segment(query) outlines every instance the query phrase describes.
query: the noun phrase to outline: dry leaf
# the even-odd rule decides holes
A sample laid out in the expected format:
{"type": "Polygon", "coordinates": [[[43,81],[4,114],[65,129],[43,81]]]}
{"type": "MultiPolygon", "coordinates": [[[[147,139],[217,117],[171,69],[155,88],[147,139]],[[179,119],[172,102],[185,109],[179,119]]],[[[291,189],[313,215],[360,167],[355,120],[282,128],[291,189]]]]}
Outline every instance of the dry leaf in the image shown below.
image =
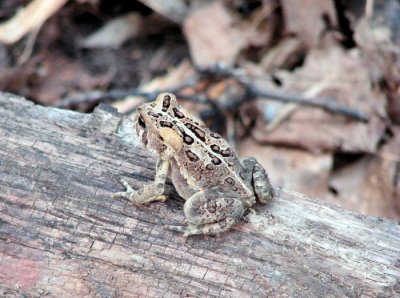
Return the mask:
{"type": "Polygon", "coordinates": [[[68,0],[32,0],[25,8],[20,10],[14,17],[4,23],[0,24],[0,41],[7,44],[11,44],[19,40],[26,34],[36,29],[41,27],[44,22],[61,8],[68,0]]]}
{"type": "Polygon", "coordinates": [[[227,11],[222,2],[216,1],[208,5],[196,10],[191,13],[184,22],[183,29],[190,48],[191,55],[194,62],[198,67],[209,67],[221,62],[230,65],[234,63],[235,59],[245,42],[239,30],[235,28],[235,18],[227,11]]]}
{"type": "MultiPolygon", "coordinates": [[[[149,82],[147,82],[140,87],[143,91],[151,92],[157,90],[162,91],[177,87],[194,75],[194,70],[191,64],[187,60],[183,60],[178,66],[174,68],[169,70],[167,74],[161,77],[157,77],[149,82]]],[[[123,113],[130,110],[138,104],[138,102],[142,102],[136,97],[133,96],[126,99],[119,101],[114,102],[113,106],[117,108],[119,112],[123,113]]]]}
{"type": "Polygon", "coordinates": [[[334,173],[330,181],[331,187],[336,190],[337,196],[330,196],[330,201],[345,208],[355,210],[364,214],[387,217],[398,220],[400,216],[400,128],[396,128],[394,138],[381,148],[375,157],[365,157],[358,161],[334,173]]]}
{"type": "Polygon", "coordinates": [[[334,115],[317,108],[298,107],[292,114],[289,119],[272,132],[265,131],[265,124],[259,123],[253,134],[261,142],[265,142],[300,147],[316,152],[325,150],[334,151],[361,152],[375,152],[377,145],[383,134],[386,127],[382,118],[386,117],[384,110],[385,98],[374,90],[369,78],[368,71],[359,54],[356,50],[346,51],[333,43],[323,48],[311,50],[303,66],[293,73],[286,73],[286,76],[281,78],[284,86],[282,90],[298,91],[303,92],[315,86],[323,85],[319,93],[313,96],[330,98],[343,105],[366,112],[370,119],[368,123],[363,123],[338,115],[334,115]]]}
{"type": "Polygon", "coordinates": [[[383,91],[387,94],[388,102],[388,113],[396,124],[400,124],[400,33],[400,25],[399,21],[400,7],[400,2],[393,0],[376,1],[372,16],[362,18],[357,22],[355,33],[355,40],[365,56],[365,62],[368,67],[368,71],[374,82],[380,85],[385,81],[385,87],[383,91]]]}
{"type": "Polygon", "coordinates": [[[137,13],[131,13],[121,16],[109,21],[102,27],[98,30],[90,35],[82,42],[82,46],[86,48],[120,48],[124,42],[136,36],[140,32],[141,26],[141,16],[137,13]]]}
{"type": "Polygon", "coordinates": [[[260,63],[267,73],[271,73],[280,68],[287,69],[291,67],[295,63],[299,60],[299,56],[304,52],[304,47],[299,39],[295,37],[288,37],[281,40],[279,44],[268,51],[262,59],[260,63]]]}
{"type": "Polygon", "coordinates": [[[40,100],[41,103],[50,104],[54,102],[66,94],[70,94],[74,91],[89,90],[107,87],[114,74],[112,70],[100,75],[95,76],[87,71],[82,64],[77,62],[76,60],[72,61],[64,57],[57,55],[48,54],[45,61],[51,61],[51,63],[43,63],[40,72],[41,76],[37,80],[31,90],[31,96],[40,100]]]}
{"type": "Polygon", "coordinates": [[[250,156],[255,157],[263,166],[267,171],[273,185],[301,192],[311,196],[321,197],[326,194],[328,187],[328,180],[333,161],[331,154],[321,154],[315,155],[301,150],[291,149],[286,149],[268,146],[264,146],[256,143],[252,139],[248,139],[240,143],[239,150],[240,156],[250,156]]]}
{"type": "Polygon", "coordinates": [[[322,33],[326,28],[326,23],[324,22],[324,18],[328,18],[332,26],[337,26],[335,5],[334,7],[334,1],[328,0],[323,1],[317,0],[299,0],[295,1],[289,0],[283,0],[281,1],[284,14],[285,23],[287,32],[296,35],[303,43],[309,47],[313,47],[318,43],[322,33]]]}
{"type": "Polygon", "coordinates": [[[161,15],[179,24],[183,22],[191,7],[190,2],[183,0],[167,0],[169,1],[161,0],[138,0],[155,11],[161,15]]]}

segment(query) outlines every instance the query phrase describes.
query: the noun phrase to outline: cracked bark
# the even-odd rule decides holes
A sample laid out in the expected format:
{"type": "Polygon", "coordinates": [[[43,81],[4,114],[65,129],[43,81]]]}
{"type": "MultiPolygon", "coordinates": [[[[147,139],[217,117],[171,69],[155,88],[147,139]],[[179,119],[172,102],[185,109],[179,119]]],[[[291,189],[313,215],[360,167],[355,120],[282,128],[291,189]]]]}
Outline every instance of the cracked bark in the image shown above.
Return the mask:
{"type": "Polygon", "coordinates": [[[280,190],[276,199],[268,206],[256,206],[257,215],[249,214],[233,230],[218,237],[197,236],[188,238],[186,244],[177,233],[161,230],[163,224],[176,224],[183,220],[183,201],[176,196],[171,185],[168,190],[172,198],[165,203],[153,203],[140,209],[123,200],[112,200],[110,194],[124,189],[118,180],[123,176],[136,188],[154,178],[155,159],[138,146],[135,138],[131,135],[130,122],[107,106],[100,106],[92,115],[37,106],[19,97],[0,93],[0,296],[93,296],[106,297],[167,296],[234,296],[238,297],[293,296],[395,296],[400,294],[400,228],[395,223],[350,212],[287,190],[280,190]]]}

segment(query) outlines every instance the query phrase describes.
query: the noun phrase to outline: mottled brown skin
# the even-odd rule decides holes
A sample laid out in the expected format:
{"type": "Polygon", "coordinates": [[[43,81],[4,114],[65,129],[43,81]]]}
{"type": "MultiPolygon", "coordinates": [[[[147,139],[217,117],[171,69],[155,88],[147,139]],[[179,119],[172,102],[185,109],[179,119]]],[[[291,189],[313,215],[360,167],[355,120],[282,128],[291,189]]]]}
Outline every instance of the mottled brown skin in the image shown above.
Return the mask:
{"type": "Polygon", "coordinates": [[[269,181],[267,173],[254,158],[246,158],[239,160],[236,154],[227,141],[217,134],[209,130],[204,123],[194,117],[186,110],[178,105],[175,96],[169,93],[162,93],[157,98],[155,102],[142,104],[138,109],[134,117],[135,129],[138,136],[146,147],[158,156],[157,168],[155,182],[135,191],[126,182],[122,181],[128,191],[114,194],[114,197],[125,197],[136,205],[141,205],[158,200],[163,201],[167,198],[164,194],[165,183],[168,173],[180,196],[186,200],[184,207],[187,225],[179,226],[166,226],[167,229],[183,232],[185,236],[197,234],[205,234],[216,235],[228,230],[241,219],[245,210],[255,204],[256,198],[264,205],[274,197],[274,190],[269,181]]]}

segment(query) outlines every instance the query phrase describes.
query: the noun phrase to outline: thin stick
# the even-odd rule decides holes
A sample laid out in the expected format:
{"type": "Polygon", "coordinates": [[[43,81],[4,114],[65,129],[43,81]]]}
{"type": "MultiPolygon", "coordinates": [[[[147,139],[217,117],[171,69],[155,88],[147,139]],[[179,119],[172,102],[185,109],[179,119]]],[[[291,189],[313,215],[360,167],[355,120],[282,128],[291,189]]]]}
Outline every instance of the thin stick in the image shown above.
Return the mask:
{"type": "Polygon", "coordinates": [[[206,96],[188,96],[179,92],[187,86],[187,84],[168,90],[157,90],[150,92],[142,91],[138,89],[124,90],[118,90],[118,89],[106,91],[95,90],[90,92],[80,93],[63,98],[56,106],[59,107],[64,107],[80,103],[100,102],[108,100],[114,100],[123,98],[129,96],[140,96],[144,97],[148,100],[153,100],[159,93],[167,91],[174,93],[180,98],[190,100],[197,103],[207,104],[218,110],[225,109],[233,109],[238,107],[246,101],[257,98],[263,98],[266,100],[271,100],[288,103],[294,103],[300,105],[323,109],[329,112],[342,115],[364,122],[368,122],[368,117],[364,112],[344,106],[338,103],[332,98],[316,98],[318,97],[309,98],[299,95],[279,92],[268,89],[262,89],[252,84],[250,78],[244,75],[241,70],[235,69],[230,69],[224,66],[218,66],[213,68],[199,70],[203,75],[225,77],[233,77],[246,89],[245,96],[240,97],[238,100],[230,101],[221,106],[206,96]]]}
{"type": "MultiPolygon", "coordinates": [[[[196,79],[192,79],[174,88],[166,90],[143,91],[136,88],[126,90],[122,89],[114,89],[106,91],[102,90],[95,90],[87,92],[76,93],[62,98],[59,102],[55,104],[56,107],[63,108],[78,104],[87,103],[98,103],[111,100],[118,100],[130,96],[138,96],[143,97],[150,101],[155,99],[157,95],[163,92],[169,92],[173,93],[177,95],[183,89],[192,86],[196,84],[198,80],[196,79]]],[[[209,104],[210,98],[200,97],[186,96],[180,94],[180,97],[184,99],[189,99],[195,102],[200,103],[209,104]]]]}
{"type": "Polygon", "coordinates": [[[253,98],[259,97],[264,98],[267,100],[273,100],[281,102],[290,103],[323,109],[329,112],[343,115],[364,122],[368,122],[368,117],[364,112],[344,106],[338,103],[332,98],[307,98],[300,95],[278,92],[268,89],[262,89],[252,84],[250,78],[244,75],[240,69],[231,69],[225,66],[219,65],[215,67],[206,69],[200,69],[201,72],[208,75],[231,77],[235,78],[247,91],[247,96],[243,96],[240,100],[232,102],[230,108],[240,105],[250,97],[253,98]]]}

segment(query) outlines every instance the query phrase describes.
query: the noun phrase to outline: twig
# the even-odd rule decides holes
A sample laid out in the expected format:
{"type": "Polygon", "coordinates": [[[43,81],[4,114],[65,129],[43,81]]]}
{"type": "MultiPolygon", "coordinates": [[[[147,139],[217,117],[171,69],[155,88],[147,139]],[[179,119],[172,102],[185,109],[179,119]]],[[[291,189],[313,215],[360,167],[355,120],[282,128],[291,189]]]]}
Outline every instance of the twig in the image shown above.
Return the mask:
{"type": "Polygon", "coordinates": [[[252,95],[262,97],[273,100],[290,103],[294,103],[311,107],[321,108],[329,112],[339,114],[365,122],[368,122],[368,117],[361,111],[346,107],[339,104],[332,99],[328,98],[324,98],[316,99],[311,99],[296,95],[292,94],[285,94],[277,92],[270,90],[263,90],[258,88],[254,86],[246,86],[252,95]]]}
{"type": "MultiPolygon", "coordinates": [[[[98,103],[111,100],[117,100],[125,97],[132,96],[137,96],[145,98],[145,102],[154,100],[159,93],[166,92],[174,93],[179,99],[184,100],[189,100],[195,103],[210,105],[216,108],[220,108],[208,97],[204,96],[194,96],[183,94],[175,90],[157,90],[149,92],[136,89],[124,90],[114,89],[106,91],[100,90],[95,90],[88,92],[77,93],[63,98],[59,102],[55,104],[56,107],[61,108],[67,107],[73,105],[85,103],[98,103]]],[[[138,106],[134,106],[132,109],[127,111],[126,114],[134,111],[138,106]]]]}
{"type": "MultiPolygon", "coordinates": [[[[135,88],[126,90],[127,89],[114,89],[106,91],[102,90],[95,90],[87,92],[76,93],[62,98],[59,102],[55,104],[56,107],[63,108],[78,104],[87,103],[99,103],[112,100],[119,100],[126,97],[131,96],[138,96],[146,98],[146,100],[150,101],[155,99],[159,93],[164,92],[170,92],[176,94],[180,92],[183,89],[190,87],[194,85],[198,82],[198,78],[188,80],[180,85],[174,88],[168,90],[164,90],[144,91],[140,89],[135,88]]],[[[205,98],[200,98],[198,97],[194,98],[183,95],[180,95],[185,99],[187,98],[195,102],[200,103],[208,104],[211,99],[205,98]]]]}
{"type": "MultiPolygon", "coordinates": [[[[100,90],[96,90],[88,92],[78,93],[65,97],[58,102],[55,106],[61,108],[67,107],[73,105],[85,103],[98,103],[112,100],[116,100],[130,96],[139,96],[145,98],[145,102],[154,100],[157,96],[159,94],[163,92],[169,92],[173,93],[181,100],[188,100],[195,103],[209,105],[212,111],[212,116],[225,123],[225,116],[219,105],[208,97],[203,95],[198,95],[194,96],[181,93],[181,90],[189,86],[193,85],[193,81],[172,89],[166,90],[155,90],[150,92],[137,89],[123,90],[115,89],[106,91],[100,90]]],[[[124,113],[129,114],[135,111],[138,105],[136,105],[124,113]]]]}
{"type": "MultiPolygon", "coordinates": [[[[66,107],[74,104],[83,103],[103,102],[103,101],[120,99],[129,96],[141,96],[145,98],[149,101],[154,100],[159,93],[167,91],[174,93],[182,100],[189,100],[196,103],[205,104],[210,106],[215,110],[217,115],[223,117],[222,109],[226,109],[231,110],[235,109],[245,102],[258,97],[268,100],[273,100],[281,102],[290,103],[323,109],[329,112],[343,115],[364,122],[368,122],[368,117],[364,112],[347,107],[339,104],[332,98],[308,98],[300,95],[278,92],[268,89],[262,89],[254,85],[246,75],[239,69],[232,69],[219,65],[216,67],[198,70],[204,75],[222,77],[232,77],[238,81],[245,89],[245,95],[238,98],[222,104],[212,100],[206,96],[196,96],[186,95],[180,92],[183,89],[194,84],[192,81],[172,89],[166,90],[156,90],[151,92],[141,91],[140,89],[122,90],[117,89],[106,91],[95,90],[90,92],[80,93],[63,98],[56,106],[59,107],[66,107]]],[[[126,113],[132,112],[137,108],[135,106],[126,113]]]]}
{"type": "Polygon", "coordinates": [[[151,97],[155,98],[154,95],[157,96],[158,93],[154,92],[147,92],[141,91],[137,89],[124,90],[116,89],[106,91],[102,90],[95,90],[87,92],[77,93],[62,98],[59,102],[55,104],[56,107],[63,108],[78,104],[87,103],[98,103],[111,100],[115,100],[123,98],[129,96],[142,96],[146,98],[151,97]]]}
{"type": "Polygon", "coordinates": [[[272,90],[262,89],[257,87],[251,83],[250,78],[244,75],[242,71],[237,69],[231,69],[225,66],[219,65],[212,68],[202,69],[198,70],[207,75],[210,75],[235,78],[246,90],[247,96],[244,96],[236,101],[231,101],[228,108],[233,108],[240,105],[245,101],[247,101],[251,98],[261,97],[267,100],[273,100],[281,102],[292,103],[312,107],[320,108],[330,112],[343,115],[364,122],[368,122],[368,116],[361,111],[350,108],[339,104],[332,98],[307,98],[299,95],[277,92],[272,90]]]}

